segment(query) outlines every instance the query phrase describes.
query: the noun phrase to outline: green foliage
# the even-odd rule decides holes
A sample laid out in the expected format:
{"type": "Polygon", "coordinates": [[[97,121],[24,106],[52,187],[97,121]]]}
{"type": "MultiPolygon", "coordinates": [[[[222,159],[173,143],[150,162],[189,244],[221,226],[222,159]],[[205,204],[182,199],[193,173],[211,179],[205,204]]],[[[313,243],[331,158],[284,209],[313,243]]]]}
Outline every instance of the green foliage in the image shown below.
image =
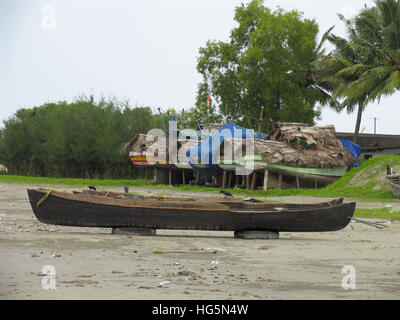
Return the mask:
{"type": "Polygon", "coordinates": [[[57,103],[49,103],[30,109],[20,109],[9,119],[4,122],[4,128],[0,130],[0,162],[7,166],[10,174],[15,174],[64,177],[130,177],[135,173],[127,155],[121,152],[124,145],[138,133],[145,133],[155,127],[163,128],[158,123],[160,118],[158,114],[153,114],[149,107],[140,107],[130,108],[128,102],[112,99],[107,101],[103,98],[96,102],[92,97],[82,97],[71,103],[62,101],[57,103]]]}
{"type": "Polygon", "coordinates": [[[303,18],[301,13],[295,10],[287,12],[281,9],[274,12],[265,7],[262,0],[253,0],[248,5],[236,7],[235,18],[238,26],[231,31],[229,42],[215,41],[208,41],[205,47],[200,48],[197,69],[203,77],[203,82],[199,85],[198,96],[196,105],[200,110],[206,102],[207,96],[211,95],[214,105],[223,116],[229,117],[239,124],[252,128],[257,128],[260,109],[264,106],[264,118],[263,129],[269,131],[273,122],[279,121],[302,122],[313,124],[315,119],[320,113],[315,106],[317,102],[324,103],[328,101],[329,96],[314,80],[315,62],[323,51],[316,41],[318,26],[314,21],[303,18]]]}
{"type": "Polygon", "coordinates": [[[391,220],[400,220],[400,212],[397,212],[393,211],[389,208],[380,208],[378,209],[356,209],[354,216],[354,217],[359,218],[384,219],[391,220]]]}
{"type": "Polygon", "coordinates": [[[345,109],[350,113],[358,105],[358,113],[355,131],[356,140],[360,127],[362,113],[369,102],[378,101],[384,96],[392,95],[400,89],[400,0],[375,0],[375,7],[369,8],[365,7],[354,19],[346,20],[342,15],[338,16],[345,24],[349,35],[347,39],[332,35],[328,38],[337,48],[328,56],[326,70],[334,74],[334,80],[336,87],[333,98],[341,98],[345,100],[337,107],[338,111],[345,109]]]}
{"type": "Polygon", "coordinates": [[[94,185],[98,187],[121,187],[122,190],[124,186],[139,187],[145,185],[145,179],[107,179],[73,178],[61,178],[39,177],[24,176],[8,175],[0,175],[0,183],[28,184],[33,185],[37,184],[40,185],[62,185],[76,187],[84,187],[86,188],[90,185],[94,185]]]}

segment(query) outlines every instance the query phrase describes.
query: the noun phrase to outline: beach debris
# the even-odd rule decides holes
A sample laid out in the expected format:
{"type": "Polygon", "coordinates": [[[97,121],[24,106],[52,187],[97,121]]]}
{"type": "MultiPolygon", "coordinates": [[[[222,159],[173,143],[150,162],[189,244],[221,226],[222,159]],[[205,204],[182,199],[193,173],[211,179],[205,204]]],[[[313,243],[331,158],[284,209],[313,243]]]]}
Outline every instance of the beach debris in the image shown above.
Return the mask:
{"type": "Polygon", "coordinates": [[[95,186],[88,186],[89,189],[93,191],[96,191],[97,190],[95,186]]]}
{"type": "Polygon", "coordinates": [[[380,223],[375,223],[355,218],[350,218],[349,216],[349,219],[353,220],[353,221],[367,225],[380,229],[385,229],[386,227],[386,226],[380,223]]]}
{"type": "Polygon", "coordinates": [[[214,265],[218,265],[220,262],[218,259],[216,260],[211,261],[211,264],[214,265]]]}
{"type": "Polygon", "coordinates": [[[61,283],[70,284],[82,285],[89,284],[99,284],[99,282],[94,280],[87,280],[77,279],[79,280],[64,281],[60,281],[61,283]]]}
{"type": "Polygon", "coordinates": [[[160,282],[160,286],[162,286],[170,284],[170,281],[166,280],[164,280],[160,282]]]}
{"type": "Polygon", "coordinates": [[[33,258],[37,258],[40,257],[38,254],[34,253],[30,256],[33,258]]]}
{"type": "Polygon", "coordinates": [[[60,254],[53,254],[48,257],[50,258],[58,258],[63,256],[60,254]]]}
{"type": "Polygon", "coordinates": [[[154,255],[155,254],[172,254],[176,253],[185,254],[215,254],[219,251],[215,250],[212,250],[210,251],[194,248],[196,249],[191,249],[187,251],[177,251],[157,250],[159,249],[153,250],[154,255]]]}
{"type": "Polygon", "coordinates": [[[156,254],[166,254],[167,252],[168,251],[160,250],[154,250],[153,253],[156,254]]]}
{"type": "Polygon", "coordinates": [[[250,197],[251,198],[247,198],[243,200],[244,202],[257,203],[261,203],[263,202],[254,198],[250,197]]]}
{"type": "Polygon", "coordinates": [[[178,266],[181,264],[179,262],[175,261],[173,264],[173,266],[178,266]]]}
{"type": "Polygon", "coordinates": [[[197,274],[191,271],[183,270],[181,270],[177,272],[176,271],[175,275],[184,276],[198,276],[197,274]]]}
{"type": "Polygon", "coordinates": [[[225,252],[228,250],[221,248],[200,248],[200,250],[206,250],[210,252],[211,253],[217,253],[214,251],[221,252],[225,252]]]}

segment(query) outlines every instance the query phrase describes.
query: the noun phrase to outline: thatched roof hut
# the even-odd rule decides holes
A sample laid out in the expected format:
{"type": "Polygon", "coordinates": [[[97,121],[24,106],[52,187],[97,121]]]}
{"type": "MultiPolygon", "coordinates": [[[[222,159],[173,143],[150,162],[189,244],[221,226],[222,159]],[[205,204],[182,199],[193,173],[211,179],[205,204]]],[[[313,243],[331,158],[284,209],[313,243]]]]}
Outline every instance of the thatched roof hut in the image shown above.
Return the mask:
{"type": "MultiPolygon", "coordinates": [[[[351,154],[335,136],[333,126],[321,127],[311,127],[305,124],[291,123],[277,123],[268,140],[254,139],[254,155],[260,155],[270,164],[277,164],[308,168],[327,168],[344,167],[352,165],[355,161],[354,157],[351,154]]],[[[235,141],[235,139],[226,139],[225,143],[230,144],[235,155],[239,152],[238,147],[242,147],[241,151],[243,155],[248,155],[246,148],[246,141],[235,141]]],[[[221,152],[222,154],[225,146],[221,146],[221,152]]]]}

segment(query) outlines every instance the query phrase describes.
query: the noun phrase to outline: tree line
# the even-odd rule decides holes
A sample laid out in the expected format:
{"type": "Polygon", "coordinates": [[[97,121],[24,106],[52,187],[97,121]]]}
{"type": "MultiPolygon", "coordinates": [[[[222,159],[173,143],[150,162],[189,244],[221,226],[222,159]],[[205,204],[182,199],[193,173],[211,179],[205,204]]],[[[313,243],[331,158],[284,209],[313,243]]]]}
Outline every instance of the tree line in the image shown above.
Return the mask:
{"type": "Polygon", "coordinates": [[[14,115],[4,122],[4,128],[0,129],[0,162],[6,166],[11,174],[60,177],[107,178],[114,178],[131,177],[137,175],[126,154],[121,153],[123,145],[139,132],[146,132],[152,128],[157,127],[162,128],[160,117],[155,115],[149,107],[139,107],[131,108],[127,102],[114,99],[108,100],[102,99],[95,101],[93,96],[87,97],[82,96],[72,103],[65,102],[49,103],[31,109],[21,108],[14,115]]]}
{"type": "Polygon", "coordinates": [[[0,163],[6,166],[9,174],[54,177],[99,178],[134,178],[143,177],[141,170],[133,166],[128,156],[123,150],[124,145],[132,139],[137,133],[146,133],[150,130],[157,128],[164,131],[163,118],[168,128],[168,122],[174,116],[178,123],[178,127],[197,129],[200,123],[222,121],[221,117],[212,110],[204,115],[197,107],[193,107],[186,111],[181,113],[172,108],[162,111],[162,118],[158,110],[153,110],[149,107],[133,107],[126,101],[115,98],[107,100],[101,97],[97,102],[94,97],[82,95],[73,102],[62,101],[55,103],[48,103],[31,108],[21,108],[12,116],[3,122],[4,127],[0,129],[0,163]]]}

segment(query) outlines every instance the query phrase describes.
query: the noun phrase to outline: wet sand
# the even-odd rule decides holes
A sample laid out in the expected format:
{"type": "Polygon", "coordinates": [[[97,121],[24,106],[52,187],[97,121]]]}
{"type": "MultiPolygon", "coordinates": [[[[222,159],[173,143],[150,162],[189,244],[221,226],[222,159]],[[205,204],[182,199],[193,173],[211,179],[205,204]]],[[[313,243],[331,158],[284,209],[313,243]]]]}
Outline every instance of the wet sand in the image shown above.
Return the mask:
{"type": "MultiPolygon", "coordinates": [[[[0,184],[0,299],[176,299],[180,300],[229,299],[400,299],[400,222],[379,221],[386,223],[387,229],[381,230],[353,222],[343,231],[324,233],[281,233],[279,240],[245,240],[233,239],[233,232],[185,231],[157,230],[157,237],[137,237],[111,234],[111,229],[77,228],[46,225],[39,222],[34,216],[27,197],[26,189],[31,186],[0,184]],[[342,289],[342,268],[346,265],[354,266],[356,271],[356,290],[346,290],[342,289]],[[42,267],[51,265],[55,270],[55,290],[42,288],[42,267]]],[[[162,192],[172,195],[170,191],[165,191],[139,188],[130,190],[145,194],[162,192]]],[[[295,202],[314,202],[319,199],[297,197],[280,200],[295,202]]],[[[388,203],[358,203],[359,207],[384,207],[388,203]]],[[[73,190],[58,186],[56,190],[73,190]]]]}

